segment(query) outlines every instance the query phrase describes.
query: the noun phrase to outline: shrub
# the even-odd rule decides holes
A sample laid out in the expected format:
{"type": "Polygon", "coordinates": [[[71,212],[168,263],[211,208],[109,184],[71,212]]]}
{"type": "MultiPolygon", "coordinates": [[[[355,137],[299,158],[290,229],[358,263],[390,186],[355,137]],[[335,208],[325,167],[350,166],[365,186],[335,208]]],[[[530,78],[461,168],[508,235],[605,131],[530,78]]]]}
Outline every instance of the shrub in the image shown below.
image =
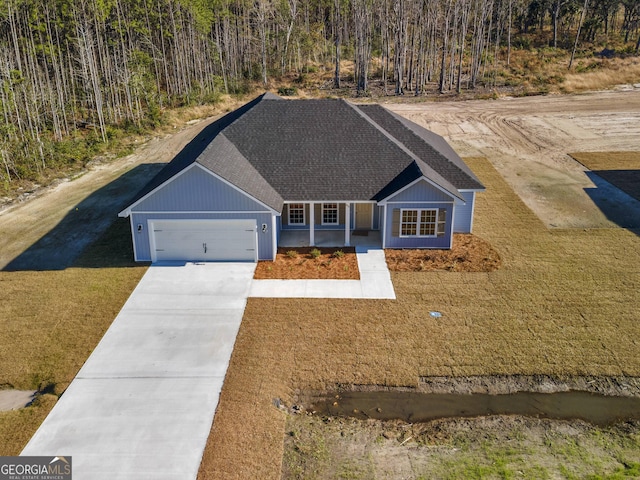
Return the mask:
{"type": "Polygon", "coordinates": [[[293,87],[280,87],[278,90],[278,94],[281,96],[292,96],[297,95],[297,88],[293,87]]]}
{"type": "Polygon", "coordinates": [[[319,258],[321,254],[321,252],[319,249],[315,248],[310,251],[310,256],[315,259],[319,258]]]}
{"type": "Polygon", "coordinates": [[[345,255],[343,251],[342,250],[338,250],[334,252],[332,256],[336,258],[341,258],[345,255]]]}
{"type": "Polygon", "coordinates": [[[294,250],[290,250],[286,252],[286,254],[288,257],[293,259],[297,257],[298,256],[298,252],[294,250]]]}

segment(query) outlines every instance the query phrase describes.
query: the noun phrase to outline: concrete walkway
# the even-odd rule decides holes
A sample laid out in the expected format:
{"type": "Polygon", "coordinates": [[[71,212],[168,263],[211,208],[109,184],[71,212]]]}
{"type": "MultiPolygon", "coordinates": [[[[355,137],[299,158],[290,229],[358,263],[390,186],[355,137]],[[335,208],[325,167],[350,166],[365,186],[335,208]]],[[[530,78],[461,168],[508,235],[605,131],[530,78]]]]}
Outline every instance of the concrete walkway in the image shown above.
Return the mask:
{"type": "Polygon", "coordinates": [[[275,298],[345,298],[368,299],[396,299],[395,293],[386,262],[383,249],[357,246],[356,251],[358,266],[360,273],[360,280],[253,280],[249,295],[250,297],[275,298]]]}
{"type": "Polygon", "coordinates": [[[252,280],[256,264],[250,263],[190,263],[179,265],[154,265],[150,267],[88,360],[23,451],[22,455],[54,455],[73,456],[73,478],[98,480],[139,479],[195,479],[198,471],[248,297],[373,298],[396,299],[382,249],[356,247],[361,280],[252,280]]]}
{"type": "Polygon", "coordinates": [[[242,318],[255,267],[253,263],[209,263],[170,266],[156,265],[150,267],[93,353],[23,451],[21,455],[65,455],[73,457],[73,477],[81,479],[195,479],[210,430],[223,382],[242,318]]]}

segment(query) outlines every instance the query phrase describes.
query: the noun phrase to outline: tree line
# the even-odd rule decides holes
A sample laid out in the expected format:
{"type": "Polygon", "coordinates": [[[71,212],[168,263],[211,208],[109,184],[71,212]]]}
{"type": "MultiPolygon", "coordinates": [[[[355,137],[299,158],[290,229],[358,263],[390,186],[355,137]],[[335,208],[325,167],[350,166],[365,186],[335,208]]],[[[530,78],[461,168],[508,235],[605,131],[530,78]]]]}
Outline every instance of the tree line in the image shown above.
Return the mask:
{"type": "Polygon", "coordinates": [[[302,74],[317,65],[333,65],[332,88],[341,88],[348,77],[358,94],[366,94],[372,77],[380,80],[387,94],[421,94],[427,84],[436,83],[440,92],[470,89],[485,81],[501,62],[509,64],[512,48],[526,46],[526,33],[548,32],[548,45],[569,50],[578,40],[592,41],[599,34],[621,38],[640,49],[640,0],[2,0],[0,7],[0,158],[0,186],[25,178],[32,178],[58,163],[72,163],[90,152],[91,143],[107,143],[115,128],[144,128],[160,121],[162,108],[215,101],[221,93],[246,93],[252,82],[267,83],[283,75],[302,74]],[[345,76],[342,60],[353,61],[354,71],[345,76]]]}

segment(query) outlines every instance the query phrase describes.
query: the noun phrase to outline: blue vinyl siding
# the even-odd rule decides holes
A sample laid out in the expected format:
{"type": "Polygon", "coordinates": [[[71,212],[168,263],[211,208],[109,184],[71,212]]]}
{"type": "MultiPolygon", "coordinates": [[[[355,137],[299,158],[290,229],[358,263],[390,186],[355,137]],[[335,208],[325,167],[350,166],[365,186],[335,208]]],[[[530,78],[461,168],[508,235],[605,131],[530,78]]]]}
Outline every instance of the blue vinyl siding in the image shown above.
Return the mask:
{"type": "Polygon", "coordinates": [[[137,261],[151,261],[150,243],[147,221],[163,219],[255,219],[258,231],[258,259],[263,260],[271,260],[273,255],[272,212],[255,200],[198,167],[193,167],[142,201],[131,210],[135,254],[137,261]],[[262,224],[267,224],[267,231],[262,233],[262,224]],[[142,225],[142,230],[138,232],[138,225],[142,225]]]}
{"type": "Polygon", "coordinates": [[[451,201],[452,197],[429,183],[423,179],[405,190],[386,199],[387,202],[420,202],[431,201],[442,202],[451,201]]]}
{"type": "Polygon", "coordinates": [[[375,230],[379,230],[380,228],[381,219],[382,217],[383,207],[376,205],[374,205],[373,212],[373,229],[375,230]]]}
{"type": "MultiPolygon", "coordinates": [[[[450,248],[452,234],[454,203],[456,199],[423,179],[405,190],[395,195],[391,196],[386,200],[387,204],[386,222],[384,226],[385,244],[386,248],[450,248]],[[446,218],[445,233],[443,237],[427,238],[394,236],[393,219],[393,210],[408,209],[437,209],[446,209],[446,218]]],[[[458,206],[456,205],[456,216],[458,206]]]]}
{"type": "Polygon", "coordinates": [[[132,212],[151,211],[265,211],[267,208],[245,194],[226,184],[226,183],[196,166],[190,169],[167,184],[134,207],[132,212]]]}
{"type": "Polygon", "coordinates": [[[452,215],[453,203],[413,203],[393,204],[387,205],[387,213],[384,234],[386,238],[386,248],[450,248],[450,244],[452,232],[452,215]],[[393,219],[393,211],[396,209],[437,209],[446,209],[446,217],[445,234],[441,237],[429,238],[407,237],[394,236],[393,219]]]}
{"type": "Polygon", "coordinates": [[[453,231],[456,233],[471,233],[472,221],[474,192],[462,192],[467,204],[458,203],[456,206],[453,231]]]}
{"type": "Polygon", "coordinates": [[[271,230],[272,222],[270,213],[259,214],[253,213],[202,213],[194,212],[192,213],[181,213],[177,214],[165,213],[161,214],[149,213],[132,213],[132,222],[133,234],[135,239],[134,244],[135,252],[137,261],[151,261],[150,242],[149,237],[148,224],[147,220],[172,219],[256,219],[258,234],[258,260],[272,260],[273,251],[272,234],[271,230]],[[262,224],[267,224],[267,231],[263,233],[261,228],[262,224]],[[137,231],[137,224],[141,224],[143,228],[141,232],[137,231]]]}
{"type": "Polygon", "coordinates": [[[282,228],[282,216],[280,215],[276,217],[276,226],[277,230],[276,235],[276,244],[279,245],[280,241],[281,234],[282,228]]]}

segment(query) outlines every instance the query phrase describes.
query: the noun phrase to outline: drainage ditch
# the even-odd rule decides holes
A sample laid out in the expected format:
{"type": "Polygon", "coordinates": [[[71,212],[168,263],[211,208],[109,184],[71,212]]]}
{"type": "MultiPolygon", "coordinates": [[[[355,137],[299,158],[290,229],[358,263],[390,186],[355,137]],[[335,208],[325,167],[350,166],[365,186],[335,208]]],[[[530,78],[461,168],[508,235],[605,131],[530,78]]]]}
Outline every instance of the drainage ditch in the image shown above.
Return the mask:
{"type": "Polygon", "coordinates": [[[463,417],[474,417],[490,415],[519,415],[564,420],[581,419],[596,425],[602,426],[630,420],[640,420],[640,395],[613,395],[590,391],[569,390],[552,392],[522,391],[505,393],[485,392],[440,392],[436,393],[421,391],[419,389],[360,386],[360,388],[348,388],[333,392],[317,392],[299,396],[299,400],[307,407],[306,411],[321,415],[350,417],[360,419],[392,420],[397,419],[409,422],[424,422],[440,418],[463,417]]]}

